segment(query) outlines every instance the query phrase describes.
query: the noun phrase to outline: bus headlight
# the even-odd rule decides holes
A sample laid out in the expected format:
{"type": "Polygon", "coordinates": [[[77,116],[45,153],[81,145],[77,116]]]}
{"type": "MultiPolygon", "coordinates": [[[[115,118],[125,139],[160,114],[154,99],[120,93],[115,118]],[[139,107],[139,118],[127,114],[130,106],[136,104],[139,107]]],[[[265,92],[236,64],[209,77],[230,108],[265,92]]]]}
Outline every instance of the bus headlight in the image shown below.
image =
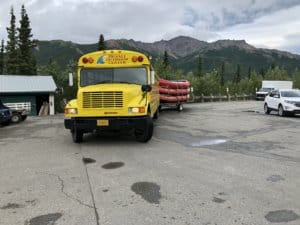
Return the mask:
{"type": "Polygon", "coordinates": [[[77,108],[65,108],[65,109],[64,113],[67,114],[77,114],[77,108]]]}
{"type": "Polygon", "coordinates": [[[145,113],[145,107],[129,107],[128,110],[129,113],[145,113]]]}

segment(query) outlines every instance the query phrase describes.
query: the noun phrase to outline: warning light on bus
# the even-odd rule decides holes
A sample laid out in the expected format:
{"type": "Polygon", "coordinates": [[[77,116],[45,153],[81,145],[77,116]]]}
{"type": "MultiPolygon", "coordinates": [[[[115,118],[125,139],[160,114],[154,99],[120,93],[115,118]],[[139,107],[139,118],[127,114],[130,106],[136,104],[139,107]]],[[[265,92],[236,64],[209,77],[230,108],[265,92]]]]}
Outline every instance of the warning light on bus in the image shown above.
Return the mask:
{"type": "Polygon", "coordinates": [[[93,63],[94,61],[95,60],[91,57],[87,58],[88,57],[84,57],[82,60],[82,61],[84,64],[89,63],[93,63]]]}
{"type": "Polygon", "coordinates": [[[84,64],[88,63],[89,59],[88,61],[88,58],[84,57],[82,60],[82,61],[84,64]]]}
{"type": "Polygon", "coordinates": [[[138,56],[138,61],[141,62],[143,61],[143,56],[138,56]]]}
{"type": "Polygon", "coordinates": [[[137,56],[132,56],[132,62],[137,62],[138,58],[137,56]]]}
{"type": "Polygon", "coordinates": [[[132,62],[142,62],[143,60],[143,56],[132,56],[132,62]]]}

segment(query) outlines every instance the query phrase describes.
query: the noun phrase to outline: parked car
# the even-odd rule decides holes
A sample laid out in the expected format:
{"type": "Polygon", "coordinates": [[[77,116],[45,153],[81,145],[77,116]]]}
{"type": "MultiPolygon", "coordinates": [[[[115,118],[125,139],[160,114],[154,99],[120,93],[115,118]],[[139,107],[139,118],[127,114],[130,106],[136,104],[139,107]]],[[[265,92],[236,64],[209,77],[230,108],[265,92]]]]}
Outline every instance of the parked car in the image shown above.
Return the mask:
{"type": "Polygon", "coordinates": [[[19,102],[15,103],[4,103],[4,105],[8,107],[12,113],[12,115],[11,122],[15,123],[19,123],[20,121],[24,121],[27,117],[28,114],[31,109],[29,104],[25,102],[19,102]]]}
{"type": "Polygon", "coordinates": [[[11,122],[12,114],[11,110],[6,106],[2,103],[1,98],[0,100],[0,124],[3,125],[7,125],[11,122]]]}
{"type": "Polygon", "coordinates": [[[274,90],[269,93],[266,97],[264,101],[264,111],[267,115],[268,114],[272,111],[278,111],[279,116],[291,115],[298,114],[300,113],[300,90],[296,89],[281,89],[279,90],[274,90]]]}
{"type": "Polygon", "coordinates": [[[30,110],[30,105],[27,103],[22,102],[14,103],[3,103],[0,98],[1,105],[1,109],[2,108],[10,111],[10,119],[8,123],[7,121],[7,124],[11,122],[14,123],[18,123],[21,121],[27,120],[26,119],[28,114],[31,109],[30,110]]]}

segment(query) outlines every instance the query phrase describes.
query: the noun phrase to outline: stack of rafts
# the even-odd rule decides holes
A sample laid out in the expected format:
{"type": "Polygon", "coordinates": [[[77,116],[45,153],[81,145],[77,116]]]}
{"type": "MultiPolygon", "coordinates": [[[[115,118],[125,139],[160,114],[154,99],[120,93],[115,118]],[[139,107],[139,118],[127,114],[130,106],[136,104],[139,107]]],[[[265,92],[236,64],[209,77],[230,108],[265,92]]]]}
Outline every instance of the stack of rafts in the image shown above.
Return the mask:
{"type": "Polygon", "coordinates": [[[160,95],[160,99],[161,103],[175,103],[179,104],[180,103],[187,102],[190,98],[191,86],[189,81],[187,80],[169,80],[161,79],[159,80],[160,90],[159,88],[160,95]]]}

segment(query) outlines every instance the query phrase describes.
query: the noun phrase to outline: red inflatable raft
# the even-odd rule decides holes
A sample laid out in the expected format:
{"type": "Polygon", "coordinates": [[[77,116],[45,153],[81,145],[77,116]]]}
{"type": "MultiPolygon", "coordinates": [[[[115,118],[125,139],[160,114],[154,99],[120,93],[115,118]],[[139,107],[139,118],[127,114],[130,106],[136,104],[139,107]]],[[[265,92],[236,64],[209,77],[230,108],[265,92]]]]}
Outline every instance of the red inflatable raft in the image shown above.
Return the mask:
{"type": "Polygon", "coordinates": [[[160,90],[159,88],[160,95],[160,99],[161,103],[169,103],[178,105],[183,102],[187,102],[189,99],[190,95],[190,82],[187,80],[169,80],[161,79],[159,80],[160,90]]]}
{"type": "Polygon", "coordinates": [[[189,97],[188,95],[178,96],[174,96],[160,95],[160,101],[164,103],[172,103],[185,102],[187,101],[189,97]]]}
{"type": "Polygon", "coordinates": [[[190,82],[187,80],[169,80],[161,79],[159,80],[159,84],[161,87],[165,87],[177,89],[186,89],[190,87],[190,82]]]}
{"type": "Polygon", "coordinates": [[[189,94],[190,90],[190,88],[182,89],[175,89],[163,87],[160,87],[159,90],[160,94],[175,95],[185,95],[189,94]]]}

